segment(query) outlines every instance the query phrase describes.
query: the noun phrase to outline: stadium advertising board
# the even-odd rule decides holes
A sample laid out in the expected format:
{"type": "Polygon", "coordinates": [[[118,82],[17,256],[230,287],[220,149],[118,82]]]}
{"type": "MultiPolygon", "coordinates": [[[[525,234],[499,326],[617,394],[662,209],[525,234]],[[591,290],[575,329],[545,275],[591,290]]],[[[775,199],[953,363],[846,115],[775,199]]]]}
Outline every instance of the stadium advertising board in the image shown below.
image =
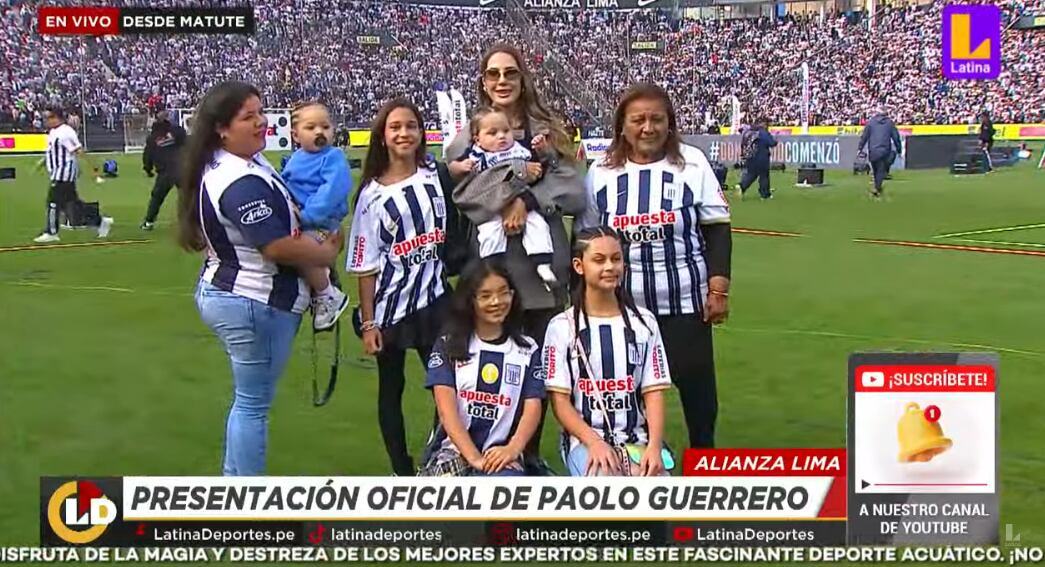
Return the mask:
{"type": "MultiPolygon", "coordinates": [[[[936,124],[914,125],[896,125],[902,136],[951,135],[976,135],[979,131],[979,124],[936,124]]],[[[1014,123],[1016,124],[994,124],[997,139],[1020,140],[1045,139],[1045,124],[1014,123]]],[[[863,130],[864,125],[824,125],[809,127],[807,134],[815,136],[860,136],[863,130]]],[[[773,135],[802,135],[802,128],[798,126],[770,126],[770,130],[773,135]]],[[[731,134],[729,127],[722,127],[723,134],[731,134]]]]}
{"type": "Polygon", "coordinates": [[[662,41],[654,40],[633,40],[630,45],[630,49],[633,51],[646,51],[653,52],[662,51],[664,48],[664,44],[662,41]]]}
{"type": "Polygon", "coordinates": [[[47,145],[47,134],[0,134],[0,153],[30,153],[45,152],[47,145]]]}
{"type": "MultiPolygon", "coordinates": [[[[857,158],[859,146],[859,138],[855,136],[795,136],[783,134],[773,134],[779,144],[771,150],[771,161],[784,163],[790,166],[811,163],[825,169],[851,169],[857,158]]],[[[728,166],[733,166],[741,161],[740,135],[696,135],[683,138],[686,142],[703,150],[709,160],[718,161],[728,166]]]]}
{"type": "MultiPolygon", "coordinates": [[[[267,110],[265,114],[268,124],[265,151],[292,151],[290,124],[290,112],[281,110],[267,110]]],[[[191,133],[193,112],[189,111],[179,111],[178,115],[182,126],[187,132],[191,133]]]]}

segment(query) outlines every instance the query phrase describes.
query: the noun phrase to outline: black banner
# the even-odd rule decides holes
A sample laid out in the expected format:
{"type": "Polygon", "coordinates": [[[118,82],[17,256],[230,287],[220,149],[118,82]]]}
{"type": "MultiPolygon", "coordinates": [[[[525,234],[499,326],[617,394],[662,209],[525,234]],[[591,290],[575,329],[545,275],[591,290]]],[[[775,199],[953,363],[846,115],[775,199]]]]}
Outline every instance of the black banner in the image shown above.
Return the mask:
{"type": "Polygon", "coordinates": [[[214,34],[235,34],[250,35],[256,31],[253,7],[239,7],[235,8],[182,8],[164,9],[142,8],[120,8],[119,29],[121,34],[158,34],[181,33],[214,34]]]}
{"type": "Polygon", "coordinates": [[[657,52],[664,50],[664,45],[662,41],[652,40],[633,40],[630,45],[630,50],[635,51],[657,52]]]}
{"type": "Polygon", "coordinates": [[[1018,19],[1014,26],[1017,29],[1026,29],[1045,28],[1045,14],[1033,15],[1024,15],[1018,19]]]}
{"type": "Polygon", "coordinates": [[[363,34],[356,35],[356,43],[361,46],[368,47],[375,47],[388,46],[392,44],[391,40],[386,34],[378,32],[373,33],[363,34]]]}

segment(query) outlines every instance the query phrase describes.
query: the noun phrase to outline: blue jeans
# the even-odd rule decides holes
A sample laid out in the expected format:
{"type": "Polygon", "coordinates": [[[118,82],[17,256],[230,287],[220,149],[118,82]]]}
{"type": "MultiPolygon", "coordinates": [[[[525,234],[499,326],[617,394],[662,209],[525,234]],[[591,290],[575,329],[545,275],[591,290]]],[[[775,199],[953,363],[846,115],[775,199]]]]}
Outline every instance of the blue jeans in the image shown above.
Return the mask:
{"type": "Polygon", "coordinates": [[[230,360],[233,378],[233,401],[227,418],[223,467],[223,474],[227,476],[252,476],[265,474],[268,416],[274,396],[276,383],[285,368],[302,315],[276,309],[263,303],[221,290],[208,283],[201,281],[196,293],[196,302],[202,319],[220,339],[230,360]]]}
{"type": "MultiPolygon", "coordinates": [[[[570,476],[586,476],[587,463],[589,452],[586,446],[582,444],[579,444],[567,454],[565,462],[570,476]]],[[[640,470],[637,464],[630,460],[631,476],[637,476],[640,470]]],[[[595,476],[610,476],[602,470],[595,476]]],[[[669,472],[665,471],[661,476],[670,476],[669,472]]]]}
{"type": "MultiPolygon", "coordinates": [[[[568,452],[565,463],[570,476],[586,476],[587,464],[589,453],[587,448],[584,444],[580,443],[568,452]]],[[[595,476],[610,476],[602,470],[595,476]]]]}

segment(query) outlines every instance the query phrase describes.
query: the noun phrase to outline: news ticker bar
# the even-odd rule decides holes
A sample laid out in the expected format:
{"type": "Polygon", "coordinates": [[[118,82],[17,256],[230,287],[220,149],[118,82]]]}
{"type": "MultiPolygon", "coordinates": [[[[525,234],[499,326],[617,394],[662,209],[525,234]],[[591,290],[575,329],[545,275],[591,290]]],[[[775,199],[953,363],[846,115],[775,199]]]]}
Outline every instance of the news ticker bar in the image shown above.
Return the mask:
{"type": "MultiPolygon", "coordinates": [[[[102,537],[91,544],[103,547],[336,547],[350,546],[367,547],[400,546],[405,548],[483,546],[544,547],[578,546],[591,547],[647,546],[719,546],[742,547],[775,546],[789,547],[840,546],[846,542],[846,524],[844,520],[806,520],[784,521],[734,520],[679,522],[647,521],[621,522],[587,521],[451,521],[447,522],[243,521],[173,521],[139,522],[118,520],[109,526],[102,537]]],[[[43,547],[70,546],[69,542],[42,526],[40,540],[43,547]]]]}
{"type": "Polygon", "coordinates": [[[728,547],[662,547],[640,546],[592,547],[572,546],[550,547],[296,547],[221,547],[191,548],[187,547],[115,548],[102,547],[62,548],[0,547],[0,563],[39,563],[68,562],[97,563],[212,563],[270,562],[287,563],[357,562],[374,563],[546,563],[559,564],[583,562],[616,563],[693,563],[700,562],[755,563],[857,562],[878,564],[891,563],[1005,563],[1009,565],[1040,564],[1045,556],[1041,548],[1016,546],[1000,547],[728,547]]]}
{"type": "Polygon", "coordinates": [[[46,35],[89,35],[98,36],[132,34],[252,34],[256,31],[253,7],[209,8],[165,8],[75,7],[41,6],[38,10],[37,32],[46,35]]]}

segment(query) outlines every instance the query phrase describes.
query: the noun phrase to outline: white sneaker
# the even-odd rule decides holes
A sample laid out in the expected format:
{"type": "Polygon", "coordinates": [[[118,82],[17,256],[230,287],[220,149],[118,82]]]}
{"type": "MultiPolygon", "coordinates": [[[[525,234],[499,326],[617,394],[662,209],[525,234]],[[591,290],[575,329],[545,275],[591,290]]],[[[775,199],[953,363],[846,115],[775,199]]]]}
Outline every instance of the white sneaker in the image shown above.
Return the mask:
{"type": "Polygon", "coordinates": [[[33,239],[33,242],[38,243],[51,243],[60,241],[59,235],[45,232],[33,239]]]}
{"type": "Polygon", "coordinates": [[[547,287],[558,283],[558,280],[549,264],[541,264],[537,266],[536,271],[547,287]]]}
{"type": "Polygon", "coordinates": [[[114,221],[112,217],[105,216],[107,217],[102,217],[101,222],[98,228],[97,235],[100,238],[106,238],[109,234],[114,221]]]}
{"type": "Polygon", "coordinates": [[[314,297],[312,301],[313,317],[313,326],[314,330],[319,331],[330,329],[349,306],[349,296],[335,287],[331,296],[320,296],[314,297]]]}

